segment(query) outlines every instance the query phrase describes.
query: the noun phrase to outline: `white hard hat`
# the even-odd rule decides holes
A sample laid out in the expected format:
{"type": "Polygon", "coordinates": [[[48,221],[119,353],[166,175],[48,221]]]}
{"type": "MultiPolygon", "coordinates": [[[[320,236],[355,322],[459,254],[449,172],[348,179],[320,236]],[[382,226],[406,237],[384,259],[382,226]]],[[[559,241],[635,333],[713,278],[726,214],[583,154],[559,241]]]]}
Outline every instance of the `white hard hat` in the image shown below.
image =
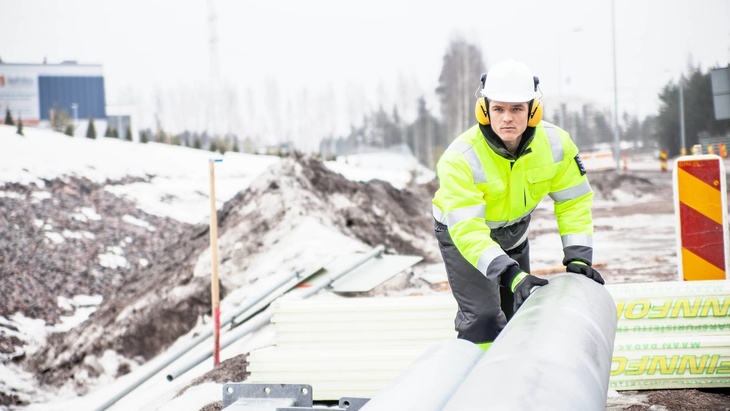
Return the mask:
{"type": "Polygon", "coordinates": [[[538,96],[536,89],[536,81],[531,71],[525,64],[510,59],[495,64],[488,73],[485,80],[483,89],[481,91],[482,95],[490,100],[510,103],[529,102],[538,96]]]}

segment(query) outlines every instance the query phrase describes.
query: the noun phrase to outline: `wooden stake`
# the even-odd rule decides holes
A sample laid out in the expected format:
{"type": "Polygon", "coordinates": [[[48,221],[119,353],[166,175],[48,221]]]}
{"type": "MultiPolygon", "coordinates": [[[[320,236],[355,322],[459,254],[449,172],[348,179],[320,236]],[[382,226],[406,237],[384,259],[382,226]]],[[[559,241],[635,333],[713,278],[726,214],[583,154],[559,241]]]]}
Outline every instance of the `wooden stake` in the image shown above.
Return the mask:
{"type": "Polygon", "coordinates": [[[218,160],[210,159],[209,163],[210,167],[210,198],[211,202],[210,225],[211,265],[212,263],[211,280],[211,296],[213,323],[213,330],[214,348],[213,346],[214,367],[218,365],[220,360],[220,305],[218,269],[218,250],[217,239],[218,235],[217,230],[217,211],[215,189],[215,180],[214,163],[223,160],[218,160]]]}

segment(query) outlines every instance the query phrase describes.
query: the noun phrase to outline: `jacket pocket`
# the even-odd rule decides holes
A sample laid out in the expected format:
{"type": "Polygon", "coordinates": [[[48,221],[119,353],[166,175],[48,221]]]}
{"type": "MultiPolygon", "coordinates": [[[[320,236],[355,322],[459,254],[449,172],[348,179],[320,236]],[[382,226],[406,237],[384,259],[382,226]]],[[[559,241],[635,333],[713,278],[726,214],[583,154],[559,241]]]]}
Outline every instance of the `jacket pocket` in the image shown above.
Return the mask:
{"type": "Polygon", "coordinates": [[[528,195],[538,202],[549,193],[552,181],[556,174],[557,166],[553,164],[550,164],[526,170],[527,187],[528,195]]]}

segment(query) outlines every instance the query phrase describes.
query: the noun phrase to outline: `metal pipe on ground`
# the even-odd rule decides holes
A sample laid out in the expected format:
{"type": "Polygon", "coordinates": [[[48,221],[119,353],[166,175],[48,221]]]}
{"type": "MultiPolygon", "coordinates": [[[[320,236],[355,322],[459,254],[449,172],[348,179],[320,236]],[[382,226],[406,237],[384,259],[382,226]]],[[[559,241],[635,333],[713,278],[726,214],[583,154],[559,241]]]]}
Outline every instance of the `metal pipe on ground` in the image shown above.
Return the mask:
{"type": "MultiPolygon", "coordinates": [[[[342,270],[332,275],[327,275],[315,282],[309,287],[303,289],[295,295],[298,298],[303,299],[315,294],[319,291],[332,285],[335,281],[363,264],[373,258],[381,255],[384,249],[384,245],[379,245],[354,263],[342,270]]],[[[225,335],[221,342],[221,350],[246,335],[256,330],[269,322],[273,315],[273,309],[270,307],[265,310],[225,335]]],[[[212,351],[201,354],[192,360],[186,362],[179,368],[166,376],[167,380],[171,381],[178,377],[212,356],[212,351]]]]}
{"type": "Polygon", "coordinates": [[[440,411],[448,400],[450,396],[477,363],[484,353],[481,348],[470,342],[463,340],[456,339],[445,341],[431,347],[403,372],[390,384],[362,407],[359,411],[440,411]]]}
{"type": "MultiPolygon", "coordinates": [[[[212,336],[214,331],[210,330],[195,338],[182,348],[173,352],[168,355],[144,374],[133,381],[97,408],[97,411],[105,410],[166,367],[203,342],[212,336]]],[[[273,284],[239,309],[232,315],[225,317],[220,326],[224,326],[232,322],[238,317],[257,306],[275,291],[288,283],[298,280],[302,275],[303,270],[297,270],[273,284]]]]}
{"type": "Polygon", "coordinates": [[[561,274],[549,279],[549,284],[536,290],[526,301],[450,399],[442,411],[472,411],[488,409],[492,411],[557,410],[605,411],[617,319],[615,302],[605,287],[579,274],[561,274]]]}

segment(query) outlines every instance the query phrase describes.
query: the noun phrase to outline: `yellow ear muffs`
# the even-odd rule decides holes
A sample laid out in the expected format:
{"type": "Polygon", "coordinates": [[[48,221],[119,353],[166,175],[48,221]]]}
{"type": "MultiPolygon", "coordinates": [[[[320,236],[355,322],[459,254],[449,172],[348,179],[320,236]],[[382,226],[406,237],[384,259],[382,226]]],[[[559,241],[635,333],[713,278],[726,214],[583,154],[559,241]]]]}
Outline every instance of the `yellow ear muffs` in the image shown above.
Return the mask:
{"type": "Polygon", "coordinates": [[[539,124],[542,119],[543,115],[543,108],[540,100],[535,99],[530,103],[529,108],[530,109],[527,127],[535,127],[539,124]],[[535,105],[535,107],[532,106],[535,105]]]}
{"type": "Polygon", "coordinates": [[[483,125],[489,125],[490,121],[488,114],[488,105],[485,97],[481,97],[477,99],[475,107],[475,112],[476,118],[479,123],[483,125]]]}
{"type": "MultiPolygon", "coordinates": [[[[535,99],[530,103],[529,108],[528,127],[536,127],[542,119],[543,115],[543,107],[540,100],[535,99]]],[[[478,122],[483,125],[490,125],[490,120],[488,114],[488,104],[485,97],[481,97],[477,99],[475,106],[475,115],[478,122]]]]}

